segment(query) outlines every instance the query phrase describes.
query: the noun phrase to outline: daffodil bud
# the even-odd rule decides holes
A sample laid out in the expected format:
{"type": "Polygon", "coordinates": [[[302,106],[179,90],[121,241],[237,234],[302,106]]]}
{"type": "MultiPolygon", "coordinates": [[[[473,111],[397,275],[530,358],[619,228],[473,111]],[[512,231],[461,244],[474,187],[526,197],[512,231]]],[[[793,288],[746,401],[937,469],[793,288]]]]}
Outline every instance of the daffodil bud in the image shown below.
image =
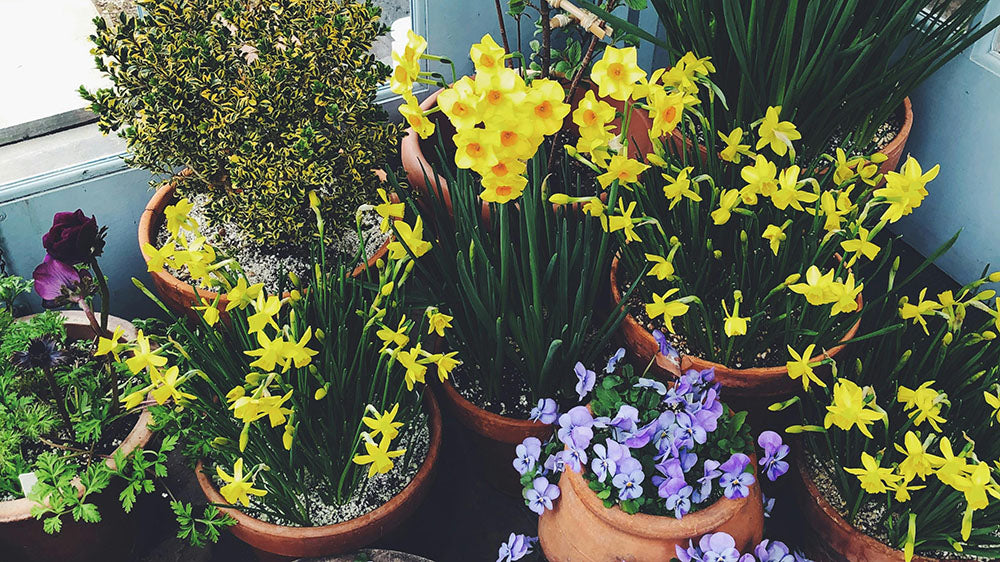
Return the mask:
{"type": "Polygon", "coordinates": [[[746,231],[745,230],[741,230],[740,235],[740,241],[744,244],[748,242],[748,236],[746,231]]]}
{"type": "Polygon", "coordinates": [[[807,432],[821,433],[825,433],[826,431],[822,426],[812,425],[793,425],[786,428],[785,432],[791,434],[799,434],[807,432]]]}
{"type": "Polygon", "coordinates": [[[680,245],[680,241],[679,238],[675,235],[674,235],[670,237],[669,242],[670,246],[676,246],[680,245]]]}
{"type": "Polygon", "coordinates": [[[952,332],[948,332],[943,336],[942,341],[942,345],[947,346],[951,344],[954,338],[954,336],[952,332]]]}
{"type": "Polygon", "coordinates": [[[387,296],[391,294],[394,288],[394,283],[390,281],[381,287],[380,292],[382,296],[387,296]]]}
{"type": "Polygon", "coordinates": [[[218,437],[211,440],[211,444],[213,448],[221,448],[229,446],[231,444],[231,440],[227,438],[222,437],[218,437]]]}
{"type": "Polygon", "coordinates": [[[721,250],[714,250],[713,253],[714,258],[717,259],[717,260],[722,258],[723,254],[721,250]]]}
{"type": "Polygon", "coordinates": [[[900,266],[900,258],[898,255],[894,260],[891,267],[891,270],[893,273],[897,272],[900,266]]]}
{"type": "Polygon", "coordinates": [[[561,193],[557,193],[550,196],[548,201],[557,205],[564,205],[569,204],[573,199],[569,196],[561,193]]]}
{"type": "Polygon", "coordinates": [[[314,210],[318,210],[320,206],[320,199],[318,195],[315,190],[310,190],[308,193],[308,198],[310,207],[314,210]]]}
{"type": "Polygon", "coordinates": [[[317,389],[314,394],[314,400],[321,400],[327,395],[328,391],[329,384],[327,384],[317,389]]]}
{"type": "Polygon", "coordinates": [[[249,384],[253,386],[258,385],[263,375],[260,373],[254,372],[250,372],[245,377],[245,381],[249,384]]]}
{"type": "Polygon", "coordinates": [[[239,451],[244,452],[248,443],[249,434],[249,430],[250,424],[245,424],[239,436],[239,451]]]}
{"type": "Polygon", "coordinates": [[[793,273],[785,278],[783,285],[790,285],[794,284],[798,282],[801,276],[799,273],[793,273]]]}
{"type": "Polygon", "coordinates": [[[710,251],[714,250],[713,249],[713,242],[711,238],[708,238],[706,241],[706,249],[710,251]]]}
{"type": "Polygon", "coordinates": [[[775,403],[768,406],[769,411],[782,411],[795,404],[800,401],[800,397],[796,396],[792,398],[785,401],[775,403]]]}
{"type": "Polygon", "coordinates": [[[297,289],[293,289],[290,293],[290,300],[291,302],[295,302],[299,301],[302,297],[301,292],[297,289]]]}
{"type": "Polygon", "coordinates": [[[988,341],[991,340],[996,339],[997,335],[995,332],[987,330],[982,333],[981,336],[983,339],[988,341]]]}
{"type": "Polygon", "coordinates": [[[406,274],[410,274],[412,271],[415,265],[415,261],[410,261],[406,264],[404,272],[406,274]]]}
{"type": "Polygon", "coordinates": [[[1000,271],[999,271],[991,273],[988,277],[989,281],[992,282],[1000,282],[1000,271]]]}
{"type": "Polygon", "coordinates": [[[564,144],[563,148],[568,156],[571,158],[575,158],[580,154],[573,145],[568,144],[564,144]]]}
{"type": "Polygon", "coordinates": [[[380,270],[384,268],[386,263],[384,259],[380,257],[380,258],[377,259],[375,264],[377,269],[381,269],[380,270]]]}
{"type": "Polygon", "coordinates": [[[646,158],[649,163],[660,168],[668,168],[669,166],[665,159],[660,156],[654,152],[652,152],[648,154],[647,153],[646,158]]]}
{"type": "Polygon", "coordinates": [[[895,371],[898,371],[906,365],[912,354],[912,350],[907,349],[902,355],[897,363],[895,371]]]}
{"type": "Polygon", "coordinates": [[[743,297],[743,294],[741,290],[738,289],[734,291],[734,299],[737,301],[742,301],[743,297]]]}
{"type": "Polygon", "coordinates": [[[321,328],[316,328],[314,331],[315,336],[318,341],[323,342],[325,339],[325,331],[321,328]]]}
{"type": "Polygon", "coordinates": [[[314,364],[309,364],[308,369],[309,373],[313,375],[318,375],[318,367],[314,364]]]}
{"type": "Polygon", "coordinates": [[[298,275],[293,271],[288,271],[288,277],[293,286],[297,287],[301,287],[301,281],[298,275]]]}
{"type": "Polygon", "coordinates": [[[973,297],[973,300],[986,301],[990,300],[996,296],[996,291],[989,289],[982,291],[977,294],[973,297]]]}
{"type": "Polygon", "coordinates": [[[879,152],[872,155],[870,159],[872,163],[879,164],[884,162],[889,158],[886,154],[879,152]]]}

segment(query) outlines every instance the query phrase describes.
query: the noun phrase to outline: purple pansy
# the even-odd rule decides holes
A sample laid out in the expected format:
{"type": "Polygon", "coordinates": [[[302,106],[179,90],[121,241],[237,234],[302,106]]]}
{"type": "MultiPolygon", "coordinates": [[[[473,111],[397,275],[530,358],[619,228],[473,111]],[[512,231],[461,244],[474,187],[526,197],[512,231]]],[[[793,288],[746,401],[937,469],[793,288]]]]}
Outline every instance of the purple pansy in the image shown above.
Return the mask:
{"type": "Polygon", "coordinates": [[[608,425],[624,432],[632,432],[636,429],[639,419],[639,411],[634,407],[627,404],[621,404],[614,418],[609,421],[608,425]]]}
{"type": "Polygon", "coordinates": [[[520,444],[515,448],[516,457],[513,461],[513,466],[522,476],[534,467],[539,459],[541,454],[541,440],[535,437],[528,437],[520,444]]]}
{"type": "Polygon", "coordinates": [[[544,462],[543,467],[547,473],[560,473],[564,471],[566,466],[565,455],[567,451],[563,450],[547,457],[544,462]]]}
{"type": "Polygon", "coordinates": [[[534,512],[540,515],[547,509],[550,510],[553,508],[553,501],[559,497],[560,491],[557,485],[551,483],[544,477],[538,477],[533,480],[532,487],[527,489],[523,492],[523,496],[529,508],[534,512]]]}
{"type": "Polygon", "coordinates": [[[570,447],[564,451],[563,458],[567,467],[578,473],[582,472],[582,467],[586,465],[587,457],[585,450],[581,448],[570,447]]]}
{"type": "Polygon", "coordinates": [[[795,562],[795,558],[790,549],[783,542],[764,539],[754,550],[754,554],[760,562],[795,562]]]}
{"type": "Polygon", "coordinates": [[[713,481],[723,473],[719,470],[720,464],[717,460],[707,459],[703,466],[703,476],[697,480],[699,487],[694,492],[695,501],[699,503],[708,498],[711,494],[713,481]]]}
{"type": "Polygon", "coordinates": [[[771,497],[767,497],[766,495],[762,495],[763,504],[764,508],[764,514],[765,518],[770,518],[775,504],[775,498],[771,497]]]}
{"type": "Polygon", "coordinates": [[[578,379],[575,389],[581,402],[594,387],[596,380],[596,374],[594,371],[586,369],[582,362],[577,362],[574,368],[574,371],[578,379]]]}
{"type": "Polygon", "coordinates": [[[613,373],[617,367],[618,362],[619,362],[624,358],[625,354],[625,348],[620,348],[609,358],[604,370],[608,374],[613,373]]]}
{"type": "Polygon", "coordinates": [[[750,462],[749,457],[742,453],[735,453],[723,464],[719,467],[723,473],[720,479],[720,485],[723,487],[725,496],[730,499],[737,499],[749,496],[749,487],[754,484],[755,480],[752,474],[745,471],[750,462]]]}
{"type": "Polygon", "coordinates": [[[656,328],[652,334],[659,347],[658,352],[674,364],[679,366],[679,354],[668,341],[664,333],[656,328]]]}
{"type": "Polygon", "coordinates": [[[628,450],[620,444],[611,439],[607,439],[605,444],[597,444],[593,446],[594,457],[591,463],[591,467],[596,476],[598,477],[598,481],[603,483],[608,476],[613,477],[617,472],[618,463],[629,455],[628,450]]]}
{"type": "Polygon", "coordinates": [[[584,406],[577,406],[558,417],[559,428],[557,432],[557,436],[560,441],[568,446],[580,449],[584,449],[588,447],[593,436],[593,430],[594,420],[589,410],[584,406]]]}
{"type": "Polygon", "coordinates": [[[658,494],[660,498],[667,498],[675,494],[678,490],[686,485],[685,473],[679,459],[674,458],[670,458],[655,465],[655,467],[663,476],[655,475],[652,479],[653,484],[657,486],[658,494]]]}
{"type": "Polygon", "coordinates": [[[705,534],[700,539],[697,546],[690,540],[687,550],[679,545],[675,547],[677,558],[682,562],[741,562],[744,558],[736,548],[735,541],[732,536],[724,532],[705,534]]]}
{"type": "Polygon", "coordinates": [[[783,460],[789,453],[789,446],[784,444],[779,434],[773,431],[768,430],[761,433],[758,439],[758,443],[764,451],[764,455],[759,461],[759,465],[763,467],[769,480],[774,481],[789,470],[789,463],[783,460]]]}
{"type": "Polygon", "coordinates": [[[534,544],[538,541],[537,537],[530,537],[520,534],[511,533],[507,541],[499,546],[497,562],[513,562],[521,559],[532,552],[534,544]]]}
{"type": "Polygon", "coordinates": [[[647,388],[652,389],[662,396],[667,393],[667,388],[665,384],[659,381],[652,379],[640,377],[634,387],[637,388],[647,388]]]}
{"type": "Polygon", "coordinates": [[[555,400],[550,398],[540,399],[537,404],[531,411],[529,417],[533,421],[538,421],[546,425],[555,423],[558,418],[558,406],[555,400]]]}
{"type": "Polygon", "coordinates": [[[55,306],[59,306],[68,302],[82,302],[86,295],[86,280],[89,273],[84,272],[81,277],[81,272],[71,265],[58,260],[47,254],[42,263],[33,270],[34,289],[43,300],[55,306]]]}
{"type": "Polygon", "coordinates": [[[619,500],[625,501],[637,498],[642,495],[643,490],[641,485],[645,476],[642,471],[641,466],[629,472],[622,471],[615,475],[612,481],[613,485],[619,490],[619,500]]]}
{"type": "Polygon", "coordinates": [[[691,486],[687,485],[682,487],[666,498],[665,505],[666,509],[673,511],[676,518],[680,519],[690,511],[692,502],[691,498],[693,490],[691,486]]]}
{"type": "Polygon", "coordinates": [[[649,442],[658,431],[660,427],[656,419],[645,426],[630,434],[625,437],[623,444],[632,449],[641,448],[647,445],[649,442]]]}

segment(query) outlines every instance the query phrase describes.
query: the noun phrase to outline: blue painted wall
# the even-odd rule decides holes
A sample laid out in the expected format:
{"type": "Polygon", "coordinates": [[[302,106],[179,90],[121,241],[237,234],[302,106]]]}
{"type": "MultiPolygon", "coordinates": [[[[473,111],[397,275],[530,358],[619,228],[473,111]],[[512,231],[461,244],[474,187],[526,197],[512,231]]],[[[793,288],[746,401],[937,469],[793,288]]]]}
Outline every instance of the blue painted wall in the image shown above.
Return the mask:
{"type": "MultiPolygon", "coordinates": [[[[100,261],[104,273],[110,278],[112,313],[128,319],[155,315],[159,309],[133,286],[131,279],[134,275],[149,287],[151,283],[137,245],[138,220],[151,195],[148,184],[151,176],[148,172],[126,168],[119,156],[113,156],[0,186],[0,235],[8,261],[8,272],[30,279],[32,271],[45,256],[40,237],[50,228],[55,212],[83,209],[88,215],[95,215],[99,223],[109,229],[104,255],[100,261]]],[[[40,298],[33,293],[23,302],[32,312],[40,310],[40,298]]]]}

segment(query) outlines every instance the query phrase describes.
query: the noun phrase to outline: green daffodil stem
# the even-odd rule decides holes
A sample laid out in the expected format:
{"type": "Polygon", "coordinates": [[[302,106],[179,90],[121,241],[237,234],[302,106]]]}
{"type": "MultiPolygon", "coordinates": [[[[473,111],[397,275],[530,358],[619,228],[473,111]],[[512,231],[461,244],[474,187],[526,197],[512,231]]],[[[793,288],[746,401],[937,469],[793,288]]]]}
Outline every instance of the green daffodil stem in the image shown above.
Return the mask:
{"type": "Polygon", "coordinates": [[[97,282],[101,297],[100,332],[97,336],[105,336],[109,334],[107,329],[110,306],[110,293],[108,288],[107,281],[100,267],[96,258],[92,258],[90,264],[94,272],[97,282]]]}

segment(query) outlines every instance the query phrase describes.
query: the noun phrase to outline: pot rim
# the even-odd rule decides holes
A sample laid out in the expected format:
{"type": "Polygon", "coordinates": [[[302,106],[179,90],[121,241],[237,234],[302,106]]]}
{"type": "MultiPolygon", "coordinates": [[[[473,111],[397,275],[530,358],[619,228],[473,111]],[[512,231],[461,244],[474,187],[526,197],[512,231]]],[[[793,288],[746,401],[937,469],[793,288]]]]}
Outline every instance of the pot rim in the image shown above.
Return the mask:
{"type": "MultiPolygon", "coordinates": [[[[852,542],[860,542],[863,546],[865,551],[872,553],[878,557],[871,559],[876,562],[904,559],[904,553],[891,547],[859,530],[845,520],[840,514],[826,499],[819,490],[809,473],[809,469],[805,464],[804,446],[799,447],[794,456],[796,469],[799,475],[800,482],[808,497],[800,499],[800,508],[804,511],[807,519],[820,519],[830,523],[827,527],[831,533],[845,538],[849,537],[852,542]]],[[[912,562],[961,562],[957,560],[929,558],[914,554],[912,562]]],[[[827,540],[827,536],[817,535],[823,540],[827,540]]]]}
{"type": "MultiPolygon", "coordinates": [[[[445,381],[441,383],[446,395],[446,399],[460,409],[465,416],[481,421],[477,425],[477,431],[487,437],[496,441],[511,443],[503,434],[515,433],[527,435],[548,435],[552,430],[554,424],[546,424],[528,419],[522,419],[503,416],[478,407],[459,393],[449,381],[445,381]]],[[[511,444],[519,444],[522,440],[519,440],[511,444]]]]}
{"type": "MultiPolygon", "coordinates": [[[[720,364],[705,360],[695,356],[683,355],[681,359],[681,370],[696,369],[701,370],[709,368],[714,368],[717,375],[740,377],[757,380],[754,382],[777,381],[788,378],[786,366],[760,367],[741,369],[732,369],[720,364]]],[[[849,341],[855,337],[860,328],[860,318],[840,340],[840,344],[825,352],[812,357],[809,362],[818,362],[828,357],[832,358],[842,350],[849,341]]],[[[613,300],[616,307],[620,307],[622,294],[618,285],[618,269],[619,259],[617,255],[613,260],[610,271],[610,282],[613,300]]],[[[628,313],[623,320],[623,326],[628,325],[642,334],[642,339],[651,347],[658,345],[653,338],[651,333],[638,323],[633,315],[628,313]]],[[[860,293],[857,299],[859,310],[863,305],[863,299],[860,293]]]]}
{"type": "MultiPolygon", "coordinates": [[[[439,458],[442,440],[442,420],[440,408],[432,392],[425,390],[424,397],[429,416],[430,441],[427,454],[421,466],[406,487],[385,503],[370,511],[352,519],[335,524],[310,527],[298,527],[274,524],[257,519],[236,508],[219,506],[219,510],[237,521],[237,525],[232,528],[233,533],[252,546],[257,546],[240,533],[241,527],[251,535],[278,536],[280,541],[299,541],[336,536],[348,535],[366,527],[384,526],[383,520],[402,509],[414,509],[422,493],[429,483],[439,458]]],[[[206,473],[203,461],[199,459],[195,471],[199,486],[210,503],[228,505],[206,473]]]]}
{"type": "MultiPolygon", "coordinates": [[[[657,516],[643,513],[627,514],[617,505],[607,509],[603,503],[589,487],[580,473],[568,469],[563,471],[560,481],[566,479],[582,503],[596,516],[609,525],[635,535],[651,538],[700,536],[732,519],[755,496],[752,492],[746,497],[734,500],[723,497],[711,505],[678,519],[667,516],[657,516]]],[[[754,468],[754,487],[760,487],[756,465],[756,455],[751,454],[751,463],[754,468]]]]}
{"type": "MultiPolygon", "coordinates": [[[[152,437],[152,431],[148,428],[152,420],[152,412],[147,408],[142,411],[132,429],[116,449],[115,453],[120,451],[127,455],[136,449],[144,447],[152,437]]],[[[20,498],[0,502],[0,524],[32,519],[31,509],[36,503],[26,498],[20,498]]],[[[89,322],[82,311],[74,310],[60,311],[66,322],[75,325],[90,326],[89,322]]],[[[109,327],[122,326],[128,335],[130,327],[132,333],[135,334],[135,327],[129,322],[116,316],[109,315],[109,327]]],[[[111,458],[106,459],[105,463],[112,469],[116,467],[113,457],[114,452],[111,458]]],[[[35,315],[27,315],[16,320],[26,319],[35,315]]]]}

